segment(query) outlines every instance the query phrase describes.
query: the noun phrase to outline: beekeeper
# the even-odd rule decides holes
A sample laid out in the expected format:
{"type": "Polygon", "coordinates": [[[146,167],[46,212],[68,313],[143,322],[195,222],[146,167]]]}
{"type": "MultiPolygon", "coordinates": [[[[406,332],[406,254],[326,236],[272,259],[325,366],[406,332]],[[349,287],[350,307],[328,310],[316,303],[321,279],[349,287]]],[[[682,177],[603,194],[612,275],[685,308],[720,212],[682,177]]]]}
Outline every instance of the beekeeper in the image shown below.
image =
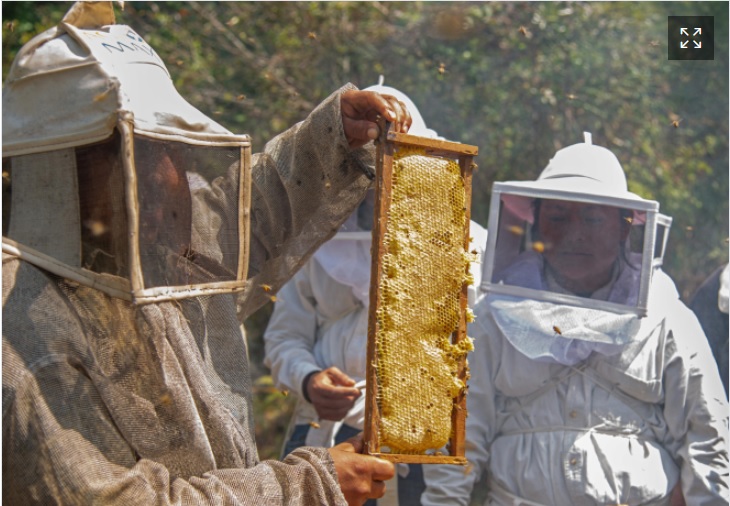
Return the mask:
{"type": "Polygon", "coordinates": [[[727,401],[710,351],[696,318],[681,301],[673,282],[661,269],[671,219],[659,213],[659,204],[628,192],[625,174],[617,158],[608,150],[593,144],[588,133],[585,142],[559,150],[536,181],[495,183],[492,195],[487,252],[482,282],[487,294],[476,306],[476,319],[469,330],[476,349],[469,359],[472,373],[467,401],[467,458],[474,467],[467,471],[449,466],[427,466],[423,505],[467,505],[476,482],[486,473],[486,505],[668,505],[676,486],[675,505],[728,504],[727,401]]]}
{"type": "MultiPolygon", "coordinates": [[[[363,430],[365,409],[364,382],[366,375],[366,360],[371,259],[371,235],[374,206],[374,192],[370,190],[358,208],[341,227],[337,235],[321,246],[309,261],[280,291],[264,336],[266,365],[271,368],[273,380],[278,388],[296,393],[298,398],[283,450],[284,455],[301,446],[333,446],[363,430]]],[[[379,504],[417,504],[424,487],[422,466],[417,464],[397,464],[398,479],[388,484],[388,491],[379,504]]],[[[427,128],[415,104],[401,91],[384,85],[380,83],[366,89],[397,97],[409,110],[412,120],[410,134],[433,138],[437,137],[436,132],[427,128]]],[[[470,227],[471,244],[481,255],[486,245],[486,230],[472,220],[470,227]]],[[[469,288],[469,302],[473,306],[480,280],[482,267],[475,261],[470,270],[477,281],[469,288]]]]}
{"type": "Polygon", "coordinates": [[[376,114],[392,119],[398,131],[407,131],[411,119],[397,99],[345,86],[331,95],[304,120],[268,143],[263,154],[252,156],[249,136],[232,134],[186,102],[174,88],[165,65],[153,49],[130,27],[115,24],[111,2],[75,3],[59,25],[30,40],[19,52],[3,88],[3,169],[11,172],[12,206],[8,231],[3,236],[3,502],[7,504],[243,504],[270,505],[357,504],[381,496],[395,469],[390,462],[359,454],[362,442],[355,439],[331,449],[302,448],[281,461],[259,462],[254,436],[251,389],[245,346],[236,311],[245,318],[271,296],[261,287],[279,288],[352,212],[371,184],[372,146],[362,147],[377,135],[376,114]]]}

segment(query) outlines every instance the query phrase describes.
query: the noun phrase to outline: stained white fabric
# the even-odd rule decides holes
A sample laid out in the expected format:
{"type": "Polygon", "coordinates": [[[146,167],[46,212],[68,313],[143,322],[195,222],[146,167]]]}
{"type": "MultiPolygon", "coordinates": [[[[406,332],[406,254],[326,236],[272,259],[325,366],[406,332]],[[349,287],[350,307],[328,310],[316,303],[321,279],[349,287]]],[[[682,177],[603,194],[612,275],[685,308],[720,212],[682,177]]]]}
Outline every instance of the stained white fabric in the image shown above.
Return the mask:
{"type": "Polygon", "coordinates": [[[656,271],[651,289],[648,316],[642,319],[638,334],[617,354],[610,356],[595,354],[573,366],[535,361],[521,353],[504,337],[485,298],[476,306],[476,320],[468,329],[476,347],[469,359],[472,374],[467,402],[469,413],[467,420],[466,455],[473,467],[469,472],[450,466],[425,466],[427,489],[422,498],[424,506],[467,505],[475,484],[484,474],[501,489],[488,494],[487,505],[543,504],[556,506],[621,504],[640,505],[668,505],[672,489],[679,481],[687,505],[727,505],[728,489],[728,404],[707,342],[695,317],[679,299],[674,283],[662,271],[656,271]]]}

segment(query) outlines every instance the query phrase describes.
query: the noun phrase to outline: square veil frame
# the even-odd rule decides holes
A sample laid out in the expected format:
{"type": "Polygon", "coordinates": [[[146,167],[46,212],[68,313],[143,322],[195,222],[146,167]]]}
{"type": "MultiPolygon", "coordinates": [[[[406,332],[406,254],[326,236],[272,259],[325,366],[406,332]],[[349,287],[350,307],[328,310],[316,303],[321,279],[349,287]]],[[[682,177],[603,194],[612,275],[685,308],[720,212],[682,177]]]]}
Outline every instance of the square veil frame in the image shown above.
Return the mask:
{"type": "MultiPolygon", "coordinates": [[[[469,376],[465,353],[472,348],[466,333],[468,318],[467,299],[472,172],[476,167],[473,158],[479,153],[476,146],[393,132],[389,123],[380,122],[380,138],[376,142],[376,192],[373,231],[367,359],[367,378],[364,432],[365,452],[393,462],[465,464],[466,383],[469,376]],[[413,328],[407,322],[418,320],[411,315],[430,315],[434,321],[441,321],[435,315],[448,307],[448,319],[439,337],[444,354],[431,347],[419,356],[418,339],[426,340],[430,334],[414,335],[403,331],[397,343],[385,341],[388,318],[380,311],[402,293],[387,287],[396,268],[387,261],[406,247],[412,250],[422,277],[433,281],[450,278],[443,296],[429,299],[426,291],[404,295],[410,310],[397,313],[396,318],[407,315],[406,328],[413,328]],[[412,208],[426,209],[425,216],[434,208],[436,217],[452,212],[464,217],[463,230],[459,230],[459,219],[452,219],[453,230],[447,233],[444,226],[434,228],[439,235],[428,232],[429,223],[425,217],[414,224],[419,235],[414,239],[401,228],[396,231],[397,219],[392,218],[394,187],[396,195],[403,195],[396,185],[405,185],[406,176],[395,172],[398,159],[415,153],[419,162],[413,170],[427,171],[426,181],[437,182],[426,187],[411,186],[406,192],[412,197],[443,194],[456,195],[451,201],[453,209],[444,213],[443,199],[433,202],[416,202],[412,208]],[[384,407],[382,395],[388,395],[388,388],[399,398],[404,398],[405,404],[421,397],[417,408],[409,407],[416,416],[399,417],[396,423],[388,419],[394,407],[384,407]],[[422,448],[388,445],[394,434],[421,439],[420,445],[446,438],[441,445],[422,448]],[[447,244],[450,252],[448,257],[428,253],[434,243],[447,244]],[[401,233],[401,246],[386,240],[392,223],[392,234],[401,233]],[[437,390],[442,398],[436,399],[428,393],[442,383],[448,387],[437,390]],[[397,360],[383,361],[386,353],[401,354],[397,360]],[[444,265],[443,258],[458,258],[461,263],[444,265]],[[415,365],[396,362],[417,361],[425,356],[426,360],[415,365]],[[383,372],[387,361],[388,371],[397,370],[395,374],[383,372]],[[430,429],[438,425],[440,435],[435,438],[436,429],[430,429]],[[404,423],[408,426],[404,431],[398,430],[404,423]],[[436,191],[440,179],[445,183],[436,191]]],[[[401,171],[413,168],[402,164],[401,171]]],[[[411,279],[403,273],[403,279],[411,279]]]]}

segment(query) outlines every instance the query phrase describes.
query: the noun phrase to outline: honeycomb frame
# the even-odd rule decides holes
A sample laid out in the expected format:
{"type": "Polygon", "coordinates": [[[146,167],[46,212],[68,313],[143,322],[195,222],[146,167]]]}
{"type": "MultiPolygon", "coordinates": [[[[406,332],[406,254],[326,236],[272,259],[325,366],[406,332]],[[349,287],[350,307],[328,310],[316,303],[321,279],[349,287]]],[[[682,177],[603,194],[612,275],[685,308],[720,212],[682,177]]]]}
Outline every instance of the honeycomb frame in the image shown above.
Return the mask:
{"type": "MultiPolygon", "coordinates": [[[[381,120],[379,124],[381,135],[376,141],[376,186],[375,213],[373,225],[372,260],[368,327],[367,378],[364,432],[365,453],[395,462],[437,464],[455,464],[466,465],[465,451],[466,385],[469,376],[466,354],[471,348],[471,340],[466,336],[467,322],[471,320],[467,304],[469,234],[472,172],[476,167],[473,161],[479,150],[476,146],[394,132],[390,129],[390,124],[381,120]],[[440,368],[440,380],[444,375],[443,367],[449,367],[453,383],[447,394],[451,396],[450,407],[445,394],[439,414],[447,414],[437,418],[441,440],[446,437],[446,451],[442,453],[442,445],[402,449],[388,442],[394,440],[393,429],[387,429],[389,414],[394,408],[383,402],[383,395],[401,386],[383,372],[386,362],[382,350],[389,347],[383,310],[387,311],[389,270],[395,268],[388,264],[390,249],[398,249],[397,242],[390,243],[387,238],[390,230],[389,216],[393,207],[394,182],[398,193],[398,161],[412,154],[434,160],[434,164],[449,168],[451,174],[429,171],[428,178],[437,177],[451,185],[463,204],[463,231],[453,242],[460,241],[459,250],[463,256],[463,278],[455,278],[461,285],[447,294],[449,307],[455,310],[453,317],[455,328],[449,327],[444,332],[449,341],[444,347],[458,351],[450,356],[455,357],[442,367],[437,363],[425,363],[440,368]],[[448,424],[446,436],[441,422],[448,424]],[[453,384],[459,384],[462,388],[454,388],[453,384]]],[[[422,363],[418,370],[429,380],[436,380],[422,363]]],[[[429,306],[435,308],[444,301],[428,299],[429,306]]],[[[432,255],[419,256],[419,262],[432,260],[432,255]]],[[[418,392],[408,391],[397,395],[415,396],[418,392]]],[[[430,424],[428,428],[418,427],[419,433],[430,432],[430,424]]],[[[434,259],[427,267],[438,269],[434,259]]],[[[400,377],[404,385],[409,385],[405,377],[400,377]]],[[[425,408],[433,407],[434,403],[428,403],[425,408]]],[[[400,433],[409,432],[400,427],[400,433]]],[[[395,218],[393,228],[398,225],[395,218]]]]}

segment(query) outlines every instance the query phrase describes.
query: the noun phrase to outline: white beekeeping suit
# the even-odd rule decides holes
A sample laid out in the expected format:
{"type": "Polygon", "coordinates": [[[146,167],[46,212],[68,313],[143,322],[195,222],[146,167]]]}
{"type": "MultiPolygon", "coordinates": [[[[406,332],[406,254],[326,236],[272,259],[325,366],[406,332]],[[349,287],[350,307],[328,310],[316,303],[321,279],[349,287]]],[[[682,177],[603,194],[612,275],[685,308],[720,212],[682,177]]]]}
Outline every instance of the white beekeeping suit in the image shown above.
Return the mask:
{"type": "MultiPolygon", "coordinates": [[[[9,230],[3,237],[3,499],[5,504],[177,504],[297,505],[346,504],[338,473],[337,453],[321,448],[302,448],[282,462],[259,462],[254,438],[251,387],[244,341],[237,316],[246,317],[268,299],[263,283],[277,290],[340,225],[362,199],[371,181],[372,149],[350,148],[361,140],[348,134],[340,104],[354,97],[370,112],[391,113],[380,96],[361,93],[349,84],[331,95],[303,121],[267,143],[264,154],[252,155],[249,136],[233,134],[187,103],[175,90],[163,61],[132,28],[115,24],[111,2],[78,2],[59,25],[33,38],[18,54],[3,89],[3,168],[12,171],[12,205],[9,230]]],[[[390,477],[371,456],[353,455],[346,462],[360,462],[376,492],[355,492],[367,498],[382,494],[382,481],[390,477]]]]}
{"type": "MultiPolygon", "coordinates": [[[[283,454],[303,444],[331,446],[344,437],[361,431],[364,423],[364,395],[358,397],[342,419],[326,420],[321,418],[313,405],[307,398],[303,383],[312,374],[335,366],[356,384],[365,385],[371,257],[371,229],[375,194],[371,190],[355,213],[345,222],[336,236],[320,247],[309,262],[278,292],[274,310],[264,335],[266,353],[265,362],[272,370],[272,376],[277,387],[297,394],[298,398],[283,454]]],[[[422,483],[420,465],[399,464],[398,471],[400,476],[397,486],[391,486],[384,499],[379,500],[378,504],[399,504],[417,504],[419,492],[410,492],[411,482],[422,483]]],[[[427,128],[417,108],[404,93],[381,84],[366,89],[398,97],[409,109],[413,122],[409,132],[414,135],[435,138],[437,133],[427,128]]],[[[477,252],[480,259],[486,245],[487,231],[473,220],[470,225],[471,248],[477,252]]],[[[471,264],[470,270],[476,281],[468,288],[469,305],[473,308],[481,278],[481,266],[478,261],[471,264]]]]}
{"type": "Polygon", "coordinates": [[[503,506],[644,504],[669,505],[683,496],[687,505],[728,504],[728,405],[710,350],[696,318],[680,300],[673,281],[660,269],[670,220],[658,213],[658,204],[628,192],[624,172],[615,156],[607,149],[592,145],[588,136],[585,143],[560,149],[536,181],[494,183],[483,285],[487,292],[475,309],[476,320],[468,328],[476,349],[470,356],[471,376],[467,405],[466,456],[473,467],[468,472],[449,466],[428,466],[425,470],[427,489],[422,498],[424,505],[468,505],[476,482],[484,476],[485,504],[503,506]]]}

